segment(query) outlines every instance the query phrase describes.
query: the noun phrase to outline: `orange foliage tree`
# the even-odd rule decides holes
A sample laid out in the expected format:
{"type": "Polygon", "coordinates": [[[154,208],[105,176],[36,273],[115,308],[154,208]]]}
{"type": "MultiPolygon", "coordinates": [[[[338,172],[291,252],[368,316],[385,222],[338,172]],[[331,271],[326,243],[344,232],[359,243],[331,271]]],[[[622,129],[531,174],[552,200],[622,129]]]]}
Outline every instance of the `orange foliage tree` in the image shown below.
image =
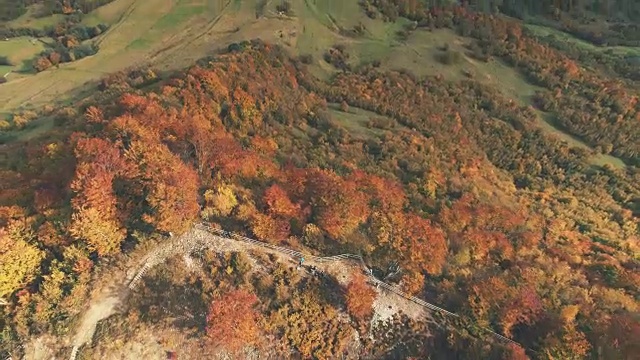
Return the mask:
{"type": "Polygon", "coordinates": [[[355,181],[341,178],[336,174],[327,170],[314,169],[308,173],[307,184],[307,190],[314,217],[317,224],[327,232],[333,238],[338,239],[351,233],[365,220],[369,210],[367,202],[367,197],[358,189],[355,181]]]}
{"type": "Polygon", "coordinates": [[[145,180],[144,182],[148,190],[147,201],[151,210],[144,217],[145,221],[152,224],[161,231],[171,231],[179,233],[185,231],[198,216],[200,209],[197,198],[199,186],[198,176],[195,170],[183,162],[163,145],[149,146],[140,145],[145,147],[141,155],[145,180]]]}
{"type": "Polygon", "coordinates": [[[252,231],[258,239],[265,241],[278,242],[282,241],[288,237],[290,232],[290,226],[287,221],[279,217],[275,217],[271,215],[259,213],[257,213],[252,216],[251,223],[252,231]]]}
{"type": "MultiPolygon", "coordinates": [[[[198,202],[199,179],[196,170],[185,162],[162,141],[163,136],[170,140],[175,139],[175,134],[185,130],[177,128],[176,112],[165,111],[153,97],[148,98],[134,95],[126,95],[120,100],[123,107],[130,109],[131,113],[115,119],[110,123],[109,131],[115,133],[123,149],[125,157],[133,164],[137,164],[137,167],[130,177],[143,187],[147,206],[144,210],[143,220],[162,231],[179,233],[187,229],[198,216],[200,209],[198,202]]],[[[188,135],[184,131],[183,136],[188,135]]]]}
{"type": "Polygon", "coordinates": [[[406,203],[407,198],[404,190],[399,182],[373,175],[357,170],[350,176],[367,195],[370,201],[370,205],[374,208],[387,213],[402,211],[406,203]]]}
{"type": "Polygon", "coordinates": [[[258,337],[260,333],[259,316],[254,307],[258,302],[256,295],[245,290],[238,289],[227,293],[212,302],[207,317],[207,327],[206,331],[208,336],[215,345],[223,347],[230,351],[239,351],[243,346],[255,345],[258,341],[258,337]]]}
{"type": "Polygon", "coordinates": [[[86,241],[90,248],[102,255],[112,254],[118,251],[120,243],[124,240],[126,232],[118,219],[116,206],[117,201],[113,188],[113,182],[116,177],[127,177],[134,174],[134,169],[121,155],[119,149],[107,140],[96,138],[79,138],[76,143],[75,151],[77,160],[76,173],[70,188],[77,194],[72,201],[74,212],[69,230],[74,237],[86,241]]]}
{"type": "Polygon", "coordinates": [[[372,314],[373,310],[372,305],[376,296],[376,292],[366,283],[366,278],[362,273],[357,272],[354,273],[350,282],[346,288],[346,306],[349,313],[358,320],[363,320],[372,314]]]}
{"type": "Polygon", "coordinates": [[[440,274],[445,263],[448,248],[443,231],[428,220],[414,214],[408,214],[404,216],[395,218],[401,220],[397,227],[397,232],[393,237],[391,246],[397,253],[401,261],[401,266],[406,270],[403,279],[405,290],[411,293],[416,293],[422,289],[425,274],[436,275],[440,274]]]}
{"type": "Polygon", "coordinates": [[[287,234],[281,234],[286,236],[290,232],[300,232],[306,221],[306,213],[303,211],[300,203],[294,203],[290,198],[285,189],[276,183],[265,190],[263,196],[263,200],[267,208],[267,213],[279,224],[278,228],[285,230],[287,234]]]}
{"type": "Polygon", "coordinates": [[[265,190],[263,198],[268,208],[268,212],[270,213],[288,218],[298,218],[301,214],[300,205],[292,202],[286,192],[281,186],[274,184],[265,190]]]}

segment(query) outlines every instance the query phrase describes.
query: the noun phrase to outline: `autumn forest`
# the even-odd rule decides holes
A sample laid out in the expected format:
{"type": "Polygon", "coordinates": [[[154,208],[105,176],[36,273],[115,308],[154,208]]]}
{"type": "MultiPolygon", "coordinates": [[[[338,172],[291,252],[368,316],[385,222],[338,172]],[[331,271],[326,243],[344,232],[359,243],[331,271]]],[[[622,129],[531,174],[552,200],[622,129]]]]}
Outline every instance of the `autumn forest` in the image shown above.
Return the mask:
{"type": "MultiPolygon", "coordinates": [[[[242,359],[247,346],[267,355],[306,359],[363,358],[398,359],[637,359],[640,348],[640,146],[638,82],[620,77],[613,66],[588,67],[578,58],[531,35],[518,20],[461,7],[441,8],[423,6],[423,2],[368,0],[361,5],[392,22],[397,17],[415,21],[415,32],[448,29],[474,40],[475,61],[502,61],[539,88],[529,106],[471,77],[455,80],[386,68],[375,62],[341,67],[331,79],[320,79],[309,70],[309,59],[293,56],[278,46],[259,40],[237,43],[181,72],[161,74],[148,67],[105,76],[92,96],[79,104],[48,109],[46,115],[55,124],[46,134],[26,141],[10,141],[0,146],[0,294],[0,350],[19,355],[23,340],[44,334],[63,336],[70,332],[97,279],[133,258],[137,251],[205,222],[266,242],[323,255],[358,253],[379,275],[395,264],[401,271],[389,280],[406,292],[460,315],[457,321],[437,316],[421,321],[399,313],[382,325],[372,323],[375,292],[363,276],[356,273],[347,287],[325,278],[309,278],[264,254],[218,253],[208,250],[200,257],[203,275],[193,275],[178,265],[154,269],[123,314],[105,321],[95,336],[118,338],[174,326],[191,336],[186,354],[211,354],[220,347],[242,359]],[[539,129],[543,117],[595,150],[572,146],[539,129]],[[170,299],[183,296],[195,318],[179,323],[166,319],[180,311],[170,299]],[[593,157],[602,154],[618,157],[624,166],[594,163],[593,157]],[[477,330],[487,327],[519,344],[506,344],[477,330]],[[268,270],[255,273],[256,263],[268,270]]],[[[86,349],[85,358],[100,358],[106,344],[86,349]]],[[[327,58],[349,55],[349,45],[334,48],[327,58]]],[[[65,358],[69,347],[58,349],[65,358]]]]}

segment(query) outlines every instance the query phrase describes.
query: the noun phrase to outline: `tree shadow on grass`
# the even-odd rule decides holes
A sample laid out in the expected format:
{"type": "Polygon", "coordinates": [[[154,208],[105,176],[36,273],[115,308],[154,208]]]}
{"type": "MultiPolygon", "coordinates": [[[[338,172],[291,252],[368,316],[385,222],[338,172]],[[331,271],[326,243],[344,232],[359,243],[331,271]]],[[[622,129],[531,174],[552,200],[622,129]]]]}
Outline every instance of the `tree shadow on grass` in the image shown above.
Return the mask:
{"type": "Polygon", "coordinates": [[[36,74],[37,72],[33,65],[35,61],[39,56],[39,55],[29,59],[23,60],[21,65],[19,69],[15,71],[16,73],[28,75],[26,74],[36,74]]]}

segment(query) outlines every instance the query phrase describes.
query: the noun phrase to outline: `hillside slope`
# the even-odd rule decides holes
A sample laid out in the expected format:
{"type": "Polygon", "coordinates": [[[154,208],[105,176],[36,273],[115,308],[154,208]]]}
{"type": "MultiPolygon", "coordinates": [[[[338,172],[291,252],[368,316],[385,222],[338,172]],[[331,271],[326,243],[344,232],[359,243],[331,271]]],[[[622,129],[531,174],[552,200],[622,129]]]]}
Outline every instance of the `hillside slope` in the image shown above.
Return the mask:
{"type": "MultiPolygon", "coordinates": [[[[112,279],[172,234],[181,235],[201,220],[273,244],[319,255],[360,254],[375,276],[460,315],[460,321],[425,321],[400,315],[387,322],[378,322],[375,291],[360,278],[344,284],[334,278],[301,277],[295,269],[266,254],[203,250],[187,260],[174,259],[150,272],[118,314],[98,323],[94,342],[81,350],[87,357],[141,347],[150,352],[176,351],[178,356],[235,354],[239,358],[271,354],[322,359],[341,357],[463,359],[633,359],[639,338],[640,186],[635,120],[640,109],[632,84],[604,71],[587,71],[581,63],[527,35],[514,19],[477,14],[464,9],[392,8],[412,20],[365,25],[374,35],[351,36],[338,13],[352,9],[294,2],[292,14],[258,21],[225,36],[236,42],[185,70],[160,76],[145,69],[108,76],[83,102],[37,114],[51,126],[45,133],[26,139],[14,137],[1,146],[0,160],[0,263],[0,295],[9,304],[0,308],[1,345],[17,357],[28,338],[43,347],[48,336],[72,340],[71,329],[81,328],[84,305],[112,279]],[[275,33],[282,46],[259,40],[239,41],[273,21],[290,24],[297,34],[275,33]],[[482,334],[485,327],[521,343],[506,346],[482,334]],[[619,156],[624,162],[602,164],[591,147],[619,156]],[[309,25],[301,21],[313,9],[333,15],[309,25]],[[320,31],[333,33],[338,43],[316,44],[311,42],[320,31]],[[418,53],[413,61],[396,69],[398,51],[418,53]],[[557,130],[562,128],[575,142],[559,140],[557,130]],[[382,37],[400,27],[408,32],[398,37],[382,37]],[[450,42],[444,47],[433,35],[450,42]]],[[[86,339],[76,343],[54,342],[50,351],[63,356],[86,339]]],[[[392,10],[370,5],[379,17],[392,10]]],[[[192,47],[175,46],[177,54],[192,47]]]]}

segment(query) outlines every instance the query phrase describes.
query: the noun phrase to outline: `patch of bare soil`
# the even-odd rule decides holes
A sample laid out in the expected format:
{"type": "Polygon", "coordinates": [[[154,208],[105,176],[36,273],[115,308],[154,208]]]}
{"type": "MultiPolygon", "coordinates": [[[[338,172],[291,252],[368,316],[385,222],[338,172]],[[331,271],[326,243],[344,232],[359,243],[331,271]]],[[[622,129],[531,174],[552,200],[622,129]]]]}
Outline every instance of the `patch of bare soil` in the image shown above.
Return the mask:
{"type": "Polygon", "coordinates": [[[57,348],[56,339],[51,337],[46,336],[42,336],[32,340],[24,346],[24,355],[23,359],[28,360],[55,360],[54,352],[55,353],[54,349],[57,348]]]}
{"type": "Polygon", "coordinates": [[[101,341],[93,348],[90,351],[87,358],[110,360],[163,360],[167,359],[167,352],[173,350],[168,347],[163,345],[156,337],[153,332],[149,330],[136,332],[132,338],[122,338],[110,339],[110,341],[101,341]]]}
{"type": "Polygon", "coordinates": [[[371,321],[372,325],[378,322],[388,320],[395,314],[401,312],[411,318],[416,320],[423,319],[428,315],[424,309],[420,305],[402,298],[397,295],[383,289],[378,289],[378,295],[373,304],[374,314],[371,321]]]}
{"type": "Polygon", "coordinates": [[[94,301],[84,315],[79,327],[76,332],[76,335],[73,340],[73,346],[78,347],[78,348],[87,343],[91,342],[94,333],[98,322],[109,317],[116,312],[117,306],[121,303],[121,299],[119,296],[108,293],[106,295],[95,302],[94,301]]]}

